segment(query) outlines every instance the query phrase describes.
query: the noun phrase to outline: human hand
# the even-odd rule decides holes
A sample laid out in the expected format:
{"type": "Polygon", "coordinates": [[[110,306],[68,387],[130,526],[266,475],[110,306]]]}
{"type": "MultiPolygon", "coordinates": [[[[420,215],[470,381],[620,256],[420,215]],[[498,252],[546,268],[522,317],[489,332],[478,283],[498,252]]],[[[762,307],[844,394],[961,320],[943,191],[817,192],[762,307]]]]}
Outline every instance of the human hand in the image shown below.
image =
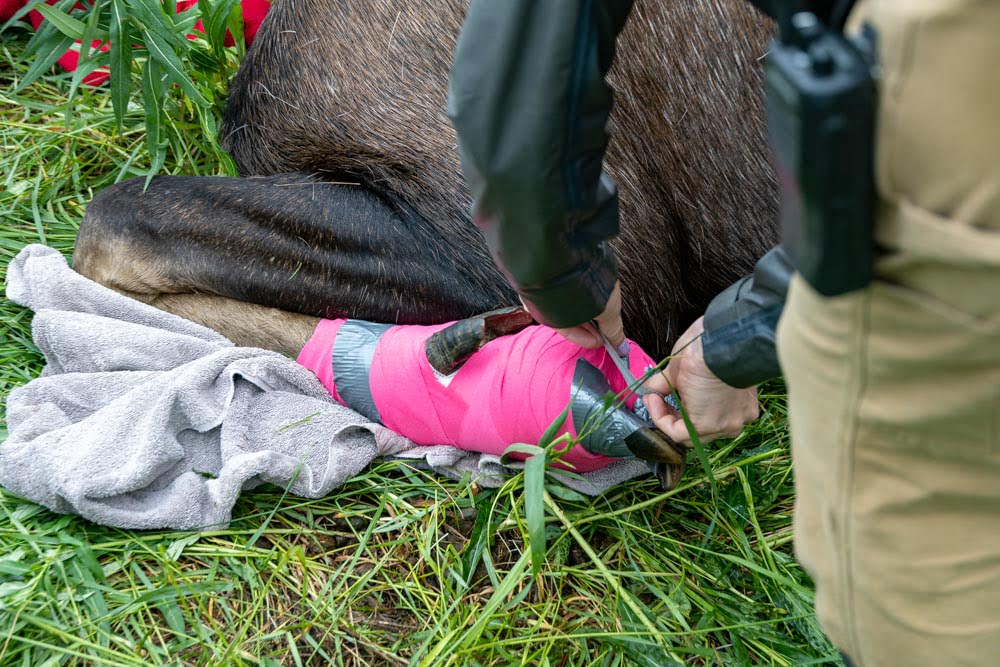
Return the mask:
{"type": "Polygon", "coordinates": [[[615,285],[604,311],[595,318],[599,331],[591,322],[568,328],[556,329],[556,331],[575,344],[584,348],[601,348],[604,344],[605,336],[617,350],[625,340],[625,334],[621,314],[622,302],[620,280],[615,285]]]}
{"type": "MultiPolygon", "coordinates": [[[[740,389],[729,386],[718,378],[705,364],[701,338],[704,329],[702,317],[692,324],[675,345],[667,367],[646,381],[646,386],[660,394],[667,394],[676,389],[695,430],[703,443],[724,437],[736,437],[743,429],[744,425],[757,419],[759,411],[756,387],[740,389]]],[[[656,393],[644,396],[644,402],[656,427],[677,442],[690,446],[692,439],[681,415],[670,407],[656,393]]]]}

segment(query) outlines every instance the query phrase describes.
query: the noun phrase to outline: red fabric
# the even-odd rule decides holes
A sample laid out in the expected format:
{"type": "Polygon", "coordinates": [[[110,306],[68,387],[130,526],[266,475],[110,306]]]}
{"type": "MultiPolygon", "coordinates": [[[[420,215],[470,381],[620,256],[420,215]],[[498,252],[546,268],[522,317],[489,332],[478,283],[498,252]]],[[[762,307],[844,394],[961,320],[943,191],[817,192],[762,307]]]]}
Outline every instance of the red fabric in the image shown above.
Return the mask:
{"type": "MultiPolygon", "coordinates": [[[[263,19],[270,7],[270,0],[241,0],[244,23],[244,37],[248,46],[252,43],[263,19]]],[[[28,0],[0,0],[0,21],[9,20],[16,12],[27,4],[28,0]]],[[[69,50],[58,60],[58,64],[68,71],[75,71],[79,60],[80,41],[77,46],[69,50]]],[[[85,76],[82,83],[98,87],[109,79],[108,71],[102,68],[85,76]]],[[[44,19],[36,10],[28,13],[28,20],[36,30],[44,19]]],[[[195,5],[198,0],[177,0],[177,11],[182,12],[195,5]]],[[[91,46],[105,52],[109,49],[108,44],[94,41],[91,46]]],[[[235,45],[232,37],[227,30],[225,42],[227,46],[235,45]]],[[[200,18],[195,27],[196,31],[205,32],[200,18]]],[[[77,3],[74,8],[85,8],[85,4],[77,3]]],[[[57,0],[46,0],[47,4],[54,4],[57,0]]]]}
{"type": "Polygon", "coordinates": [[[6,21],[13,17],[14,14],[27,3],[27,0],[0,0],[0,21],[6,21]]]}
{"type": "Polygon", "coordinates": [[[244,36],[248,46],[252,43],[269,8],[272,0],[242,0],[242,6],[244,26],[244,36]]]}

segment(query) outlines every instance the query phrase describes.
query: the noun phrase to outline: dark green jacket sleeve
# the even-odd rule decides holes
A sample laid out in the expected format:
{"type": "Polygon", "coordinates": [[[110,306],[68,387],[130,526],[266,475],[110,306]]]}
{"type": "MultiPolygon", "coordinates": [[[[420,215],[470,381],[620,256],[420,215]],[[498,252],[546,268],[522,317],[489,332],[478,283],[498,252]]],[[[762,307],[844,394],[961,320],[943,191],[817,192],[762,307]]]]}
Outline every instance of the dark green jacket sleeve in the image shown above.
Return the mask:
{"type": "Polygon", "coordinates": [[[711,302],[704,316],[703,353],[706,364],[721,380],[734,387],[748,387],[781,374],[775,347],[775,330],[784,306],[789,282],[794,270],[784,250],[779,246],[768,253],[756,263],[754,272],[723,291],[711,302]]]}
{"type": "Polygon", "coordinates": [[[605,77],[613,59],[615,39],[627,19],[632,0],[473,0],[457,45],[449,83],[448,113],[456,129],[464,171],[474,198],[474,214],[495,259],[540,322],[557,327],[573,326],[590,320],[603,310],[617,278],[617,262],[606,241],[618,232],[618,199],[615,185],[601,170],[608,139],[605,128],[614,98],[605,77]]]}

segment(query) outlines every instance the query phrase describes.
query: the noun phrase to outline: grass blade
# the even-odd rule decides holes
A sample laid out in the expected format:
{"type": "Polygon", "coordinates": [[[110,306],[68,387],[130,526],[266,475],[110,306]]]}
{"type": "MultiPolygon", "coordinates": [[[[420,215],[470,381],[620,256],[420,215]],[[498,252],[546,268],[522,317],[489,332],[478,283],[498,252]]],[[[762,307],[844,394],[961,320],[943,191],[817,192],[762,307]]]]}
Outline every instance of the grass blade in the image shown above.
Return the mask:
{"type": "Polygon", "coordinates": [[[535,455],[525,460],[524,477],[524,500],[533,575],[537,575],[544,562],[546,550],[544,484],[545,480],[546,460],[544,456],[535,455]]]}
{"type": "Polygon", "coordinates": [[[232,12],[239,7],[239,0],[219,0],[211,4],[208,8],[207,15],[203,7],[203,21],[206,37],[217,58],[223,57],[227,25],[232,12]]]}
{"type": "Polygon", "coordinates": [[[143,31],[144,42],[151,56],[163,69],[170,81],[179,85],[192,101],[199,106],[208,106],[209,102],[201,93],[190,78],[183,72],[183,64],[175,52],[167,42],[151,31],[143,31]]]}
{"type": "Polygon", "coordinates": [[[508,464],[515,460],[511,455],[516,453],[527,455],[528,457],[540,455],[545,455],[544,449],[538,446],[525,443],[515,443],[506,447],[501,456],[501,463],[508,464]]]}
{"type": "Polygon", "coordinates": [[[32,63],[16,87],[15,92],[20,92],[50,70],[64,53],[73,45],[75,40],[71,37],[56,32],[58,38],[40,46],[34,55],[32,63]]]}
{"type": "Polygon", "coordinates": [[[110,37],[110,100],[113,108],[118,133],[122,132],[125,114],[127,107],[131,89],[132,37],[130,24],[126,18],[123,0],[111,0],[110,37]]]}
{"type": "Polygon", "coordinates": [[[570,405],[568,402],[566,406],[546,429],[539,440],[538,446],[543,448],[548,448],[551,443],[555,440],[557,434],[564,424],[569,414],[570,409],[570,405]]]}
{"type": "Polygon", "coordinates": [[[75,40],[82,40],[87,27],[84,22],[74,18],[52,6],[43,3],[38,5],[34,8],[57,29],[65,35],[75,40]]]}

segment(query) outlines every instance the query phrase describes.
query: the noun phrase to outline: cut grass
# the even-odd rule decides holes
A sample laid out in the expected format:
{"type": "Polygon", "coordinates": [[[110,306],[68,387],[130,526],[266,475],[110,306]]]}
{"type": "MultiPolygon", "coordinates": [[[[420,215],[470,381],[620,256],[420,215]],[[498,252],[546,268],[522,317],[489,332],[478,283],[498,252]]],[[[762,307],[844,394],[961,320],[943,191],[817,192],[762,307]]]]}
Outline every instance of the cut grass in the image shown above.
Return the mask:
{"type": "MultiPolygon", "coordinates": [[[[123,531],[52,513],[0,490],[0,665],[484,665],[507,664],[552,665],[837,665],[840,658],[819,631],[812,609],[812,586],[791,555],[792,482],[781,387],[764,391],[764,417],[737,439],[708,447],[709,465],[718,484],[715,497],[703,471],[693,465],[677,490],[662,494],[652,480],[626,484],[599,498],[586,498],[551,482],[544,487],[546,558],[534,577],[528,549],[523,476],[514,477],[499,491],[480,491],[468,482],[451,480],[383,461],[321,500],[302,500],[273,487],[243,494],[228,530],[200,533],[123,531]]],[[[69,256],[84,206],[102,187],[149,169],[141,107],[130,106],[121,136],[105,91],[78,90],[71,115],[63,114],[71,79],[66,75],[46,76],[17,95],[8,92],[27,67],[18,60],[24,37],[16,34],[0,41],[0,135],[2,174],[0,248],[3,268],[26,243],[44,242],[69,256]]],[[[39,374],[43,361],[30,339],[30,312],[5,300],[0,305],[0,391],[3,395],[39,374]]],[[[224,174],[214,143],[178,105],[167,105],[166,120],[174,126],[163,170],[168,173],[224,174]]]]}

